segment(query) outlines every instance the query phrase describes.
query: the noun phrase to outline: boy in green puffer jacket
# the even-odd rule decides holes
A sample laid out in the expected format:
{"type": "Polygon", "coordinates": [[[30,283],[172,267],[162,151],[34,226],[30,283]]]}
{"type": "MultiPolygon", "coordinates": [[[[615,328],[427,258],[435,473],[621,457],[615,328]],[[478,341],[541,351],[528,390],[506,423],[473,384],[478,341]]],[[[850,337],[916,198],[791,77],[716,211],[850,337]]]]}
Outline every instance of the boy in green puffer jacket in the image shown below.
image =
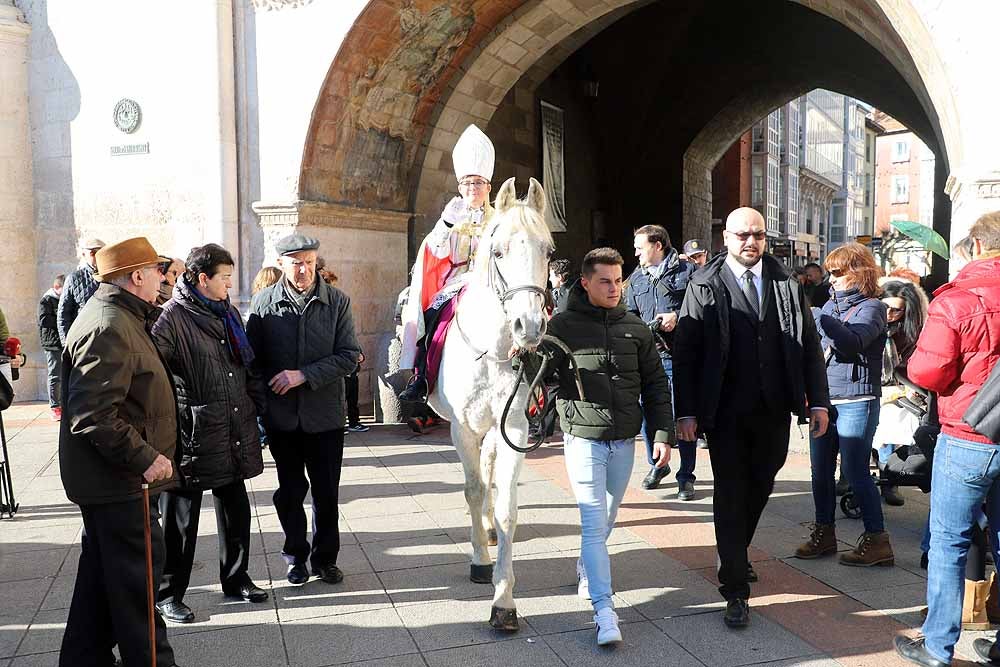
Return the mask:
{"type": "Polygon", "coordinates": [[[641,430],[644,416],[655,436],[654,455],[658,467],[666,466],[675,437],[670,392],[650,330],[638,317],[627,311],[621,301],[623,258],[614,248],[598,248],[588,253],[583,262],[581,279],[569,289],[568,308],[549,321],[548,332],[563,341],[571,351],[581,374],[584,396],[579,396],[570,362],[561,350],[554,353],[560,380],[557,405],[564,434],[564,451],[567,470],[581,514],[581,557],[577,565],[580,596],[590,598],[594,607],[598,645],[619,642],[623,639],[613,607],[609,557],[606,544],[634,464],[635,437],[641,430]]]}

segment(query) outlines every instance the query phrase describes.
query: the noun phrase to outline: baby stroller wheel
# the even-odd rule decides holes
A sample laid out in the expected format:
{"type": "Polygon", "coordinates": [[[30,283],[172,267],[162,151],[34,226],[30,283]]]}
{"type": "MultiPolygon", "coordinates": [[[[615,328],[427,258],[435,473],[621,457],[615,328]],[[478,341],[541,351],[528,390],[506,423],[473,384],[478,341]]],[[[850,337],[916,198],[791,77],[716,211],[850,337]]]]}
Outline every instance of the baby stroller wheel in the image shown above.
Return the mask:
{"type": "Polygon", "coordinates": [[[849,492],[840,498],[840,506],[845,516],[851,519],[859,519],[863,513],[860,506],[856,501],[855,496],[853,492],[849,492]]]}

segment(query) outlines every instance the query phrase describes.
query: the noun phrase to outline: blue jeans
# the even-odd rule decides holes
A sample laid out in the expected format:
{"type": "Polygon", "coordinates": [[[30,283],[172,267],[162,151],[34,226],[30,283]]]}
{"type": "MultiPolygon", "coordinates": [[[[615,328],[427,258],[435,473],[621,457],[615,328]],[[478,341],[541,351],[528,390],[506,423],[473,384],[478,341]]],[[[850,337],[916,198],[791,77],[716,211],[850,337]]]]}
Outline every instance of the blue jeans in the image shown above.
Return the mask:
{"type": "Polygon", "coordinates": [[[588,581],[590,597],[595,611],[613,606],[609,556],[606,541],[614,525],[616,514],[629,482],[634,460],[635,440],[593,441],[566,434],[564,438],[564,457],[568,475],[581,515],[581,556],[588,581]]]}
{"type": "Polygon", "coordinates": [[[880,404],[877,399],[836,405],[831,415],[831,422],[826,434],[818,438],[810,437],[810,447],[812,474],[812,487],[816,513],[816,523],[833,525],[837,501],[835,486],[836,458],[839,450],[842,460],[844,473],[861,508],[865,532],[883,532],[884,524],[880,494],[869,472],[872,440],[878,423],[880,404]]]}
{"type": "Polygon", "coordinates": [[[1000,524],[1000,446],[967,441],[942,433],[938,437],[932,470],[930,525],[931,533],[927,589],[928,614],[922,629],[926,639],[926,649],[937,659],[949,662],[960,634],[966,562],[974,523],[984,506],[990,530],[989,538],[995,562],[1000,562],[999,536],[997,529],[1000,524]]]}
{"type": "MultiPolygon", "coordinates": [[[[696,442],[678,441],[677,445],[680,455],[680,464],[676,476],[677,483],[692,482],[696,480],[694,473],[697,451],[696,442]]],[[[653,456],[653,449],[655,432],[650,432],[644,418],[642,428],[647,454],[647,460],[652,467],[655,463],[653,456]]],[[[661,362],[667,378],[671,393],[671,404],[675,404],[673,396],[673,382],[672,359],[668,357],[661,357],[661,362]]]]}

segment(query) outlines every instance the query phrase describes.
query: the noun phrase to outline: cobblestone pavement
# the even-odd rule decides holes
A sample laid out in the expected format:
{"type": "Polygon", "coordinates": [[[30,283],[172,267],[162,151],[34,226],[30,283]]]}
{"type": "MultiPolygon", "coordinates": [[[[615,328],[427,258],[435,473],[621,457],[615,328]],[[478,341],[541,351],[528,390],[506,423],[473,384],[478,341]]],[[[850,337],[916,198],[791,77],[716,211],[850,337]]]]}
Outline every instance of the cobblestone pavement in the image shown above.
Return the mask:
{"type": "MultiPolygon", "coordinates": [[[[864,569],[840,567],[834,558],[802,562],[789,557],[806,536],[812,515],[808,459],[803,453],[790,454],[754,542],[751,556],[761,581],[753,587],[751,626],[740,633],[723,628],[716,585],[708,452],[699,451],[697,501],[677,502],[674,480],[655,492],[642,491],[638,483],[646,471],[639,444],[633,480],[610,540],[614,586],[625,642],[617,648],[597,649],[589,604],[575,596],[575,563],[579,547],[578,514],[565,477],[560,443],[553,443],[530,455],[519,483],[520,517],[515,552],[516,594],[522,629],[514,635],[498,634],[487,626],[492,588],[469,582],[468,517],[464,508],[463,477],[445,428],[418,437],[401,426],[373,426],[369,433],[347,435],[341,498],[343,584],[331,586],[314,579],[300,587],[288,585],[280,552],[283,537],[270,499],[277,479],[268,455],[264,474],[250,482],[254,507],[250,576],[273,594],[265,605],[226,601],[216,580],[217,544],[212,504],[206,501],[191,589],[186,599],[198,616],[194,625],[169,625],[169,635],[181,665],[205,667],[351,664],[390,667],[469,665],[590,665],[771,666],[900,665],[890,646],[892,635],[917,629],[926,588],[918,550],[928,501],[918,490],[905,489],[906,507],[885,509],[896,555],[896,567],[864,569]]],[[[62,492],[57,459],[57,427],[43,404],[17,405],[3,414],[21,509],[14,520],[0,520],[0,667],[56,666],[79,553],[80,514],[62,492]]],[[[862,532],[860,521],[838,520],[842,551],[862,532]]],[[[989,633],[965,633],[958,650],[972,656],[971,640],[989,633]]]]}

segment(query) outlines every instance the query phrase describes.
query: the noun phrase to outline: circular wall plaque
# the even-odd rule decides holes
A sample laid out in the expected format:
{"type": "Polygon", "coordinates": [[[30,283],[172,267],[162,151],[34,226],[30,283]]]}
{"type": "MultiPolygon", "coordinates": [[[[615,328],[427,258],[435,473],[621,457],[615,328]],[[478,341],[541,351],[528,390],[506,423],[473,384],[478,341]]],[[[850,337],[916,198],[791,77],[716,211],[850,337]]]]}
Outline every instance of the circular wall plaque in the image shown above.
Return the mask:
{"type": "Polygon", "coordinates": [[[124,133],[130,134],[137,130],[141,121],[141,108],[135,101],[127,98],[122,98],[115,106],[113,114],[113,118],[115,126],[124,133]]]}

